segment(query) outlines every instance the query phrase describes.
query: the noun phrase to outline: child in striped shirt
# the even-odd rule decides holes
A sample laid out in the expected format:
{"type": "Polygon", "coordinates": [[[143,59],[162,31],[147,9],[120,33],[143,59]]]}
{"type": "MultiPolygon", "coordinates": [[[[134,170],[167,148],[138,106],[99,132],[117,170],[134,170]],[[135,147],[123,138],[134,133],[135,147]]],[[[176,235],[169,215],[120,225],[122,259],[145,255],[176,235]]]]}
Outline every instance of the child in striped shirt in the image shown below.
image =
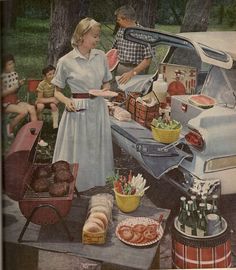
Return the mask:
{"type": "Polygon", "coordinates": [[[51,65],[46,66],[48,67],[43,68],[42,73],[44,77],[44,78],[39,84],[36,90],[37,92],[37,98],[36,102],[37,114],[39,120],[43,119],[42,118],[42,112],[44,108],[50,108],[52,112],[53,127],[54,129],[58,128],[58,118],[59,114],[57,106],[59,102],[54,96],[55,85],[51,84],[51,80],[53,79],[55,71],[55,67],[51,65]]]}

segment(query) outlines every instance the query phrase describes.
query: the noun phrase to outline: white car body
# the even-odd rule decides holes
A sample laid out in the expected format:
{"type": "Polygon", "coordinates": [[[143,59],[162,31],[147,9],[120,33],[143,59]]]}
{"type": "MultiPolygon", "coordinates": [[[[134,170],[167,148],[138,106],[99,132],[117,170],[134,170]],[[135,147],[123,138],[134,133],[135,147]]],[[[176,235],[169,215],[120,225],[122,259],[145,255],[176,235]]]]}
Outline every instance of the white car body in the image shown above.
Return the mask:
{"type": "Polygon", "coordinates": [[[171,46],[163,61],[165,63],[187,65],[191,66],[195,65],[198,71],[198,84],[196,88],[196,93],[210,96],[216,100],[216,105],[212,108],[204,110],[201,109],[192,117],[192,106],[188,101],[188,96],[173,96],[171,104],[171,117],[184,124],[182,136],[192,130],[197,132],[202,138],[205,144],[201,150],[184,141],[192,155],[191,159],[185,159],[180,163],[179,168],[188,179],[194,177],[203,181],[219,179],[221,183],[221,194],[229,194],[236,193],[236,86],[236,32],[200,32],[173,34],[161,32],[151,29],[127,28],[125,34],[125,38],[144,45],[154,47],[160,44],[165,44],[171,46]],[[183,112],[181,108],[183,104],[189,106],[188,111],[183,112]],[[193,57],[188,64],[188,56],[193,57]],[[178,62],[178,50],[180,55],[179,59],[181,63],[178,62]],[[182,120],[188,118],[187,123],[182,120]]]}

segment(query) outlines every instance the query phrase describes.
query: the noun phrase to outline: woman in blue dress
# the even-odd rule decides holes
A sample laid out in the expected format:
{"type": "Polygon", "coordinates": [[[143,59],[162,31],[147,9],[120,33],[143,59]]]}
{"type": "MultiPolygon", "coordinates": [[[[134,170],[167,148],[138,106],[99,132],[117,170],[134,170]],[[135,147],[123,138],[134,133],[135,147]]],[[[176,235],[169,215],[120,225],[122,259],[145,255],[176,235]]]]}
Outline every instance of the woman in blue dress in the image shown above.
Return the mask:
{"type": "Polygon", "coordinates": [[[78,191],[84,191],[96,186],[105,186],[106,177],[113,173],[113,156],[111,132],[108,109],[105,101],[103,97],[93,97],[89,94],[89,90],[94,89],[100,89],[100,91],[110,90],[110,84],[109,82],[112,78],[112,74],[110,73],[106,57],[104,52],[95,48],[100,39],[101,25],[93,19],[89,18],[85,18],[78,23],[71,40],[73,50],[58,60],[55,76],[51,82],[56,86],[55,96],[59,101],[65,104],[65,108],[60,123],[53,158],[53,162],[60,160],[65,160],[71,163],[79,163],[79,169],[76,181],[76,187],[78,191]],[[67,84],[71,91],[71,98],[66,97],[61,91],[67,84]]]}

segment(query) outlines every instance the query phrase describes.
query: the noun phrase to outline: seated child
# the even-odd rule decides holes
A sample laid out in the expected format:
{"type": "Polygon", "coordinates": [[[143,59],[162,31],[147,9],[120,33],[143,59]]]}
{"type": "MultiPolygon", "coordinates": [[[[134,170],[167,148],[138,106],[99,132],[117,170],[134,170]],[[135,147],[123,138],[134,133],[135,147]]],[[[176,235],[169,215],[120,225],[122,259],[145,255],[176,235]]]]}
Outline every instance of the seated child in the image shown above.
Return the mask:
{"type": "Polygon", "coordinates": [[[12,139],[14,136],[13,132],[18,123],[29,114],[31,121],[36,121],[37,119],[36,111],[34,106],[27,103],[23,102],[18,99],[17,93],[20,88],[24,83],[24,80],[19,80],[18,74],[15,70],[15,61],[14,56],[10,54],[7,54],[2,56],[2,64],[1,85],[2,99],[3,113],[17,113],[16,117],[7,125],[7,136],[12,139]]]}
{"type": "Polygon", "coordinates": [[[37,88],[37,98],[36,102],[37,114],[39,120],[43,119],[42,118],[42,110],[46,107],[51,109],[52,113],[53,127],[54,129],[58,128],[58,118],[59,114],[58,110],[57,105],[59,102],[54,96],[54,91],[55,87],[52,83],[51,85],[51,80],[53,79],[55,71],[55,67],[51,65],[46,66],[48,67],[43,68],[42,73],[44,77],[43,81],[40,82],[37,88]]]}

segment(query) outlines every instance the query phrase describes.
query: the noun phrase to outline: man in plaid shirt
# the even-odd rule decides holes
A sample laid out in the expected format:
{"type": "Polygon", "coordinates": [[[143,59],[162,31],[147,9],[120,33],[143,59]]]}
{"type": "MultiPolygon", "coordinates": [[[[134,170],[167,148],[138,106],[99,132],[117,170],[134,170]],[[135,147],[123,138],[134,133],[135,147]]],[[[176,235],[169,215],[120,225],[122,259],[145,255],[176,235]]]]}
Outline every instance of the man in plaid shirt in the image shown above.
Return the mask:
{"type": "Polygon", "coordinates": [[[120,27],[117,33],[112,47],[118,50],[118,55],[119,63],[117,67],[115,72],[115,76],[120,76],[119,81],[120,84],[124,84],[128,82],[132,77],[138,74],[145,74],[147,71],[151,63],[152,55],[151,51],[149,48],[137,43],[126,40],[123,38],[125,28],[130,27],[143,27],[136,23],[136,14],[134,10],[131,6],[122,6],[115,11],[116,19],[117,23],[120,27]]]}

